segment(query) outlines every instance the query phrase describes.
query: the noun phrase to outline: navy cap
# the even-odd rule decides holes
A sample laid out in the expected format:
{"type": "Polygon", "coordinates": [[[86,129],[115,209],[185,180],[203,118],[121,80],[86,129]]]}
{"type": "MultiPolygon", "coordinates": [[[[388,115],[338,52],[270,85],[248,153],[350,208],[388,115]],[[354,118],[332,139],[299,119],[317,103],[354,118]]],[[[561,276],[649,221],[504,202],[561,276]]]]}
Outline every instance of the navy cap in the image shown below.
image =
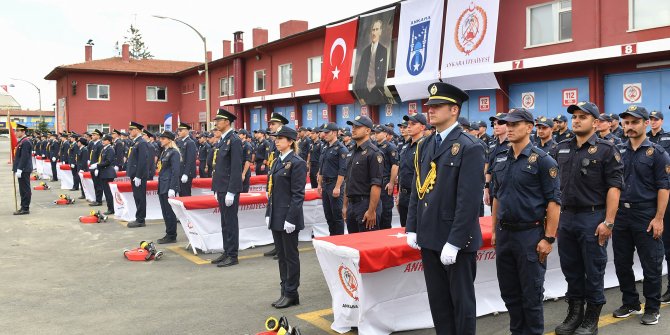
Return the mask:
{"type": "Polygon", "coordinates": [[[222,108],[221,108],[217,111],[217,115],[214,118],[214,120],[230,120],[228,121],[233,122],[235,121],[237,117],[232,113],[222,108]]]}
{"type": "Polygon", "coordinates": [[[113,141],[113,137],[110,135],[106,135],[102,137],[103,142],[104,141],[108,141],[111,142],[113,141]]]}
{"type": "Polygon", "coordinates": [[[402,123],[397,124],[398,127],[403,128],[408,126],[408,122],[407,121],[403,121],[402,123]]]}
{"type": "Polygon", "coordinates": [[[393,129],[395,125],[392,123],[388,123],[384,125],[387,127],[393,129]]]}
{"type": "Polygon", "coordinates": [[[322,132],[339,131],[339,129],[336,123],[330,122],[330,123],[322,125],[321,129],[319,130],[322,132]]]}
{"type": "Polygon", "coordinates": [[[241,134],[247,136],[249,135],[249,132],[245,129],[240,129],[236,132],[239,134],[241,134]]]}
{"type": "Polygon", "coordinates": [[[167,138],[171,140],[175,140],[175,136],[176,137],[174,133],[168,130],[164,130],[160,135],[161,138],[167,138]]]}
{"type": "Polygon", "coordinates": [[[343,134],[343,136],[346,136],[351,137],[352,135],[351,131],[349,130],[345,130],[343,134]]]}
{"type": "Polygon", "coordinates": [[[181,122],[180,121],[178,128],[179,129],[184,129],[191,130],[192,128],[189,124],[181,122]]]}
{"type": "Polygon", "coordinates": [[[610,113],[609,116],[614,120],[618,120],[616,121],[620,120],[619,115],[615,113],[610,113]]]}
{"type": "Polygon", "coordinates": [[[88,140],[86,138],[82,137],[78,139],[78,143],[79,142],[83,145],[85,146],[88,145],[88,140]]]}
{"type": "Polygon", "coordinates": [[[17,123],[16,124],[16,125],[15,129],[18,130],[26,131],[28,128],[27,126],[17,123]]]}
{"type": "Polygon", "coordinates": [[[347,121],[347,124],[353,126],[363,126],[371,129],[373,128],[373,124],[372,120],[368,117],[359,115],[358,117],[357,115],[353,121],[347,121]]]}
{"type": "Polygon", "coordinates": [[[566,116],[561,114],[561,115],[556,116],[553,120],[555,122],[567,122],[567,118],[566,116]]]}
{"type": "Polygon", "coordinates": [[[270,122],[279,122],[285,125],[289,123],[289,122],[284,116],[280,114],[275,112],[274,114],[273,112],[269,121],[270,122]]]}
{"type": "Polygon", "coordinates": [[[489,117],[489,121],[493,122],[498,120],[502,120],[505,116],[506,118],[507,113],[503,113],[502,112],[498,113],[493,116],[489,117]]]}
{"type": "Polygon", "coordinates": [[[453,104],[461,106],[463,102],[467,101],[470,97],[465,92],[458,88],[452,85],[446,83],[440,82],[436,82],[428,86],[429,98],[425,105],[430,106],[430,105],[453,104]]]}
{"type": "Polygon", "coordinates": [[[504,118],[499,121],[501,121],[505,123],[514,122],[518,122],[523,121],[527,122],[534,123],[534,119],[532,113],[527,110],[524,108],[513,108],[504,118]]]}
{"type": "Polygon", "coordinates": [[[664,116],[662,112],[658,111],[652,111],[649,115],[650,118],[654,118],[662,120],[664,119],[664,116]]]}
{"type": "Polygon", "coordinates": [[[482,127],[487,128],[487,126],[486,122],[482,121],[479,121],[479,127],[482,127]]]}
{"type": "Polygon", "coordinates": [[[544,116],[540,116],[536,121],[536,125],[542,125],[551,128],[553,128],[554,123],[553,122],[551,119],[544,116]]]}
{"type": "Polygon", "coordinates": [[[121,135],[121,131],[117,130],[118,129],[113,129],[112,133],[114,133],[118,135],[121,135]]]}
{"type": "Polygon", "coordinates": [[[302,126],[298,128],[298,131],[308,131],[308,128],[307,128],[303,126],[302,126]]]}
{"type": "Polygon", "coordinates": [[[597,118],[601,121],[604,121],[609,122],[613,121],[612,117],[607,114],[602,114],[597,118]]]}
{"type": "Polygon", "coordinates": [[[571,105],[567,108],[567,112],[571,114],[573,114],[575,110],[580,110],[586,113],[591,115],[595,118],[599,118],[600,114],[599,109],[595,103],[582,101],[583,102],[579,102],[575,105],[571,105]]]}
{"type": "MultiPolygon", "coordinates": [[[[103,134],[100,130],[96,129],[91,133],[93,134],[97,134],[99,136],[103,136],[103,134]]],[[[56,135],[52,133],[51,135],[54,136],[56,135]]]]}
{"type": "Polygon", "coordinates": [[[472,121],[474,122],[470,122],[470,129],[474,130],[478,130],[479,128],[480,122],[472,121]]]}
{"type": "Polygon", "coordinates": [[[622,113],[618,115],[622,118],[628,115],[632,116],[636,118],[641,118],[645,120],[649,120],[649,115],[645,107],[634,105],[632,105],[627,108],[627,110],[622,113]]]}
{"type": "Polygon", "coordinates": [[[384,132],[383,125],[375,124],[374,126],[373,124],[372,132],[375,133],[379,133],[384,132]]]}
{"type": "Polygon", "coordinates": [[[142,130],[143,134],[144,134],[151,138],[155,138],[155,135],[151,132],[146,129],[144,129],[142,130]]]}
{"type": "Polygon", "coordinates": [[[129,124],[129,129],[135,129],[142,130],[144,127],[144,125],[138,123],[133,121],[132,120],[129,124]]]}
{"type": "Polygon", "coordinates": [[[470,127],[470,123],[468,119],[466,117],[462,116],[458,117],[458,123],[459,123],[461,127],[470,127]]]}
{"type": "Polygon", "coordinates": [[[275,136],[279,137],[283,137],[295,140],[297,139],[297,132],[293,129],[287,126],[280,126],[274,134],[275,136]]]}
{"type": "Polygon", "coordinates": [[[428,126],[428,122],[426,117],[425,114],[421,113],[416,113],[418,114],[411,115],[407,115],[403,116],[403,120],[407,122],[411,121],[423,124],[424,126],[428,126]]]}

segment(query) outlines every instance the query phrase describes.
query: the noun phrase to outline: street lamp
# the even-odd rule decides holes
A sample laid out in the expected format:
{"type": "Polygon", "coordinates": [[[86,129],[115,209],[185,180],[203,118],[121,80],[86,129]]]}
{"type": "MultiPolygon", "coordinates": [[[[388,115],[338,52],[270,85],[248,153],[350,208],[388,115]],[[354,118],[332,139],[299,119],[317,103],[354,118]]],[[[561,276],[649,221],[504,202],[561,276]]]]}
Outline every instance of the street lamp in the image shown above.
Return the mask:
{"type": "Polygon", "coordinates": [[[38,94],[39,103],[40,117],[40,121],[41,123],[44,122],[44,118],[42,114],[41,95],[41,91],[39,87],[33,83],[29,81],[23,79],[13,78],[9,78],[12,80],[25,82],[31,85],[37,90],[38,94]]]}
{"type": "Polygon", "coordinates": [[[156,15],[152,15],[153,17],[161,19],[167,19],[172,20],[178,22],[187,26],[195,32],[201,39],[203,43],[204,49],[204,58],[205,80],[205,89],[206,111],[206,115],[205,130],[208,130],[208,126],[210,121],[210,104],[209,81],[208,61],[207,56],[207,48],[206,39],[199,31],[189,24],[183,21],[174,18],[156,15]]]}

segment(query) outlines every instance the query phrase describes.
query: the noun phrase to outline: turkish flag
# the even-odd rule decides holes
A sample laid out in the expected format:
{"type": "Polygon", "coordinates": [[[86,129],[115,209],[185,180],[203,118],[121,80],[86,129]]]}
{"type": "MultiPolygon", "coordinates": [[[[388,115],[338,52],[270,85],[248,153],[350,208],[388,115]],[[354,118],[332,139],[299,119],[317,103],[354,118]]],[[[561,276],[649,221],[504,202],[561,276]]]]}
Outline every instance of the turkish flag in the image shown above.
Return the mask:
{"type": "Polygon", "coordinates": [[[320,94],[323,100],[329,105],[346,104],[353,103],[354,99],[349,89],[350,78],[353,54],[356,39],[358,19],[356,18],[349,21],[335,25],[326,28],[322,67],[321,71],[320,94]]]}

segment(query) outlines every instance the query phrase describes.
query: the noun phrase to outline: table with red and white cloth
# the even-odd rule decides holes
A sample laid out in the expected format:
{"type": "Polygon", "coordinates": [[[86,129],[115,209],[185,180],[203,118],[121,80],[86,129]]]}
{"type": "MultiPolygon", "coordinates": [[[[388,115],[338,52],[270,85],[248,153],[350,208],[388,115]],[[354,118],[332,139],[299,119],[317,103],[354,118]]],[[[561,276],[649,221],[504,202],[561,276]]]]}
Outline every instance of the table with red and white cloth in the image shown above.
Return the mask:
{"type": "Polygon", "coordinates": [[[57,174],[61,185],[60,189],[72,189],[74,185],[74,180],[71,169],[70,165],[66,164],[58,164],[57,174]]]}
{"type": "MultiPolygon", "coordinates": [[[[407,246],[404,228],[393,229],[347,235],[316,238],[313,242],[319,262],[331,294],[334,319],[331,328],[340,333],[344,333],[357,326],[359,334],[386,335],[394,332],[433,327],[427,295],[420,252],[407,246]]],[[[496,256],[495,249],[490,245],[491,233],[491,217],[482,217],[479,222],[482,228],[484,244],[477,254],[477,271],[475,283],[477,306],[477,316],[507,310],[500,296],[495,264],[496,256]]],[[[563,296],[567,289],[567,284],[561,271],[557,249],[555,248],[548,258],[544,289],[545,300],[563,296]]],[[[605,278],[605,287],[613,287],[618,285],[613,263],[611,242],[608,246],[608,261],[605,278]]],[[[641,268],[636,258],[634,269],[637,280],[642,277],[641,268]]]]}
{"type": "MultiPolygon", "coordinates": [[[[79,175],[86,200],[91,201],[91,202],[95,201],[95,193],[93,181],[90,172],[79,171],[79,175]]],[[[114,182],[121,182],[131,180],[127,176],[125,171],[118,171],[117,176],[114,180],[114,182]]],[[[104,200],[104,193],[103,198],[104,200]]]]}
{"type": "Polygon", "coordinates": [[[37,170],[38,175],[39,173],[39,178],[44,180],[48,180],[52,179],[53,173],[52,174],[51,164],[51,160],[46,158],[41,158],[38,160],[42,163],[38,163],[39,168],[37,170]]]}
{"type": "MultiPolygon", "coordinates": [[[[223,246],[220,223],[221,218],[217,200],[213,195],[202,196],[180,197],[168,199],[192,247],[199,249],[206,253],[222,252],[223,246]]],[[[267,205],[266,192],[251,192],[240,194],[238,217],[239,227],[239,249],[245,249],[256,246],[265,245],[273,243],[271,231],[266,226],[264,217],[267,205]]],[[[305,200],[303,204],[303,211],[305,227],[299,234],[299,241],[310,241],[313,236],[325,236],[329,235],[328,226],[323,211],[320,197],[315,190],[306,190],[305,195],[305,200]]]]}

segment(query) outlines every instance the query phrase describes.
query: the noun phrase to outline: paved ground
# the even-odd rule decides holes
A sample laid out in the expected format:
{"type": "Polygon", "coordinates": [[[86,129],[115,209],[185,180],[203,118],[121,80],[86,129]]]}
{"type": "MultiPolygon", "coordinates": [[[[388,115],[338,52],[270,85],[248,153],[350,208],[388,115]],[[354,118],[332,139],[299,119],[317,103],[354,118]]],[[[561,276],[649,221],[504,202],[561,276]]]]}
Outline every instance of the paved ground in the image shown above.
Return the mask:
{"type": "MultiPolygon", "coordinates": [[[[308,335],[326,334],[332,315],[328,311],[331,305],[330,296],[311,243],[301,243],[302,253],[301,305],[279,312],[268,305],[278,297],[278,272],[275,261],[261,256],[267,247],[241,251],[241,265],[226,269],[220,269],[203,263],[203,259],[183,257],[183,253],[167,250],[162,261],[145,263],[126,261],[122,256],[123,248],[135,247],[141,240],[161,238],[164,230],[163,222],[155,222],[141,229],[127,229],[123,222],[113,221],[92,225],[83,225],[77,222],[78,216],[88,214],[89,208],[84,202],[69,206],[56,206],[51,203],[62,193],[77,194],[58,190],[33,192],[31,215],[18,217],[10,215],[14,208],[10,167],[4,160],[0,169],[0,189],[6,190],[0,208],[0,334],[202,334],[211,333],[232,335],[253,334],[261,330],[264,320],[271,315],[285,315],[308,335]]],[[[601,334],[633,334],[638,331],[653,334],[668,334],[670,330],[670,308],[663,308],[661,322],[658,326],[641,326],[635,317],[610,325],[614,320],[606,315],[619,306],[620,294],[616,288],[606,291],[609,302],[603,310],[601,334]]],[[[507,334],[508,316],[503,314],[496,316],[486,316],[478,319],[478,334],[507,334]]],[[[546,329],[551,329],[563,319],[566,306],[563,302],[546,302],[545,307],[546,329]]],[[[8,142],[4,138],[0,143],[0,157],[8,157],[8,142]]],[[[401,333],[416,335],[434,334],[433,329],[401,333]]],[[[185,244],[183,233],[179,238],[179,248],[185,244]]]]}

